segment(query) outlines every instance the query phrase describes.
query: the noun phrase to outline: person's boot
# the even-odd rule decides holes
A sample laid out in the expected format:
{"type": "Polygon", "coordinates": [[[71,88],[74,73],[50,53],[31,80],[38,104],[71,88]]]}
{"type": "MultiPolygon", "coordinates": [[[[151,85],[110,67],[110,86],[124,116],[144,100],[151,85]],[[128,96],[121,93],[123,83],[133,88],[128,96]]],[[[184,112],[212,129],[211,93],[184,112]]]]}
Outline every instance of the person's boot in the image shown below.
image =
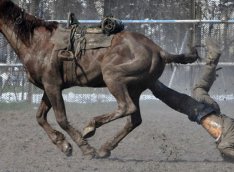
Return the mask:
{"type": "Polygon", "coordinates": [[[234,119],[231,118],[224,115],[221,115],[222,128],[222,132],[220,137],[217,141],[217,147],[219,150],[224,159],[230,161],[234,161],[234,119]]]}
{"type": "Polygon", "coordinates": [[[225,115],[211,114],[211,115],[204,117],[205,118],[201,120],[201,124],[207,131],[212,137],[216,139],[217,148],[218,148],[224,160],[226,160],[234,162],[234,119],[231,118],[225,115]]]}

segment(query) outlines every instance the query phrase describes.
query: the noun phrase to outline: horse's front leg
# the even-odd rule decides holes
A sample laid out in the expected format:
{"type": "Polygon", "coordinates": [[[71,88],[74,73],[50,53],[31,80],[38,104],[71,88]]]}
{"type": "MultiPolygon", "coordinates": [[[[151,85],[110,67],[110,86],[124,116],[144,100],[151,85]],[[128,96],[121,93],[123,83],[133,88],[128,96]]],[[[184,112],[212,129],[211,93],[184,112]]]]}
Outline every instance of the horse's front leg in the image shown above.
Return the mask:
{"type": "Polygon", "coordinates": [[[56,119],[61,128],[65,130],[70,136],[73,140],[79,147],[84,155],[87,155],[92,157],[95,156],[95,149],[90,146],[87,141],[83,139],[81,133],[73,127],[71,125],[68,121],[67,119],[64,102],[62,95],[62,92],[60,88],[53,85],[46,85],[45,87],[46,93],[50,101],[55,114],[56,119]]]}
{"type": "Polygon", "coordinates": [[[72,153],[72,148],[70,143],[66,140],[64,135],[58,131],[53,129],[49,123],[48,124],[47,118],[47,114],[48,112],[51,108],[51,104],[49,100],[48,99],[47,95],[44,92],[42,99],[37,113],[36,116],[38,124],[43,128],[53,143],[63,152],[68,156],[70,156],[72,153]]]}

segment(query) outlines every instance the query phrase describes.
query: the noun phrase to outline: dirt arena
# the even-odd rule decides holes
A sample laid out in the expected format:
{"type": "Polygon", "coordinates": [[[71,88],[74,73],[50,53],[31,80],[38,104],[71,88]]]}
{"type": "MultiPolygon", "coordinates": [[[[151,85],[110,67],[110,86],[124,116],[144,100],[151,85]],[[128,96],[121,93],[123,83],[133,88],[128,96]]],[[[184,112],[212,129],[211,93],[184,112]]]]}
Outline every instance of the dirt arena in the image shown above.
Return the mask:
{"type": "MultiPolygon", "coordinates": [[[[73,146],[73,157],[67,157],[56,148],[51,142],[43,130],[38,125],[35,118],[36,107],[28,110],[19,110],[19,107],[14,110],[1,110],[0,121],[0,155],[0,172],[78,172],[82,171],[91,172],[142,172],[140,171],[149,172],[165,171],[188,172],[200,171],[207,172],[224,172],[234,171],[234,163],[224,162],[216,148],[214,141],[203,128],[195,123],[190,122],[185,115],[175,112],[159,101],[145,101],[141,103],[143,123],[122,141],[116,149],[112,153],[111,157],[107,159],[98,159],[88,160],[81,156],[81,152],[68,136],[66,136],[73,146]]],[[[67,104],[68,117],[71,123],[79,129],[83,128],[86,121],[95,115],[110,111],[114,108],[114,104],[109,103],[107,104],[99,104],[77,105],[67,104]]],[[[105,140],[113,135],[118,129],[124,125],[126,120],[122,119],[104,126],[98,130],[96,135],[89,140],[91,145],[98,148],[105,140]]],[[[234,117],[233,110],[234,102],[227,102],[220,102],[222,112],[230,116],[234,117]]],[[[55,121],[53,113],[51,111],[49,115],[49,120],[52,126],[60,130],[55,121]]]]}

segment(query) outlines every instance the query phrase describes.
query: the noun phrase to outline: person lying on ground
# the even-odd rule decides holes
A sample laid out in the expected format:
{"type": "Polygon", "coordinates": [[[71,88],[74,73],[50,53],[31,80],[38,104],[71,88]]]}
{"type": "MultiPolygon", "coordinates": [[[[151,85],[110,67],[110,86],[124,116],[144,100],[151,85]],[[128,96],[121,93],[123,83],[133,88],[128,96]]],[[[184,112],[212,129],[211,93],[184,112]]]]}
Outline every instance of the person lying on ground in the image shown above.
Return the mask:
{"type": "Polygon", "coordinates": [[[207,131],[210,135],[216,139],[217,147],[225,159],[228,160],[234,161],[234,120],[227,116],[220,113],[220,109],[218,103],[211,98],[208,93],[215,79],[216,71],[216,67],[218,63],[221,52],[217,44],[214,41],[210,40],[207,42],[208,52],[208,56],[206,64],[201,75],[201,77],[195,85],[193,91],[193,95],[192,97],[169,88],[158,80],[154,84],[152,91],[153,95],[158,98],[171,108],[177,111],[187,115],[190,121],[195,122],[202,125],[207,131]]]}
{"type": "Polygon", "coordinates": [[[221,53],[220,49],[218,45],[214,40],[208,39],[207,42],[208,53],[207,57],[206,62],[201,73],[201,76],[194,86],[192,93],[192,97],[198,101],[202,103],[206,104],[214,108],[217,114],[212,114],[205,117],[201,120],[201,125],[207,130],[210,135],[216,139],[216,143],[219,150],[224,159],[234,159],[234,120],[231,118],[221,113],[220,108],[217,102],[209,95],[209,91],[214,82],[216,78],[217,64],[218,64],[221,53]]]}

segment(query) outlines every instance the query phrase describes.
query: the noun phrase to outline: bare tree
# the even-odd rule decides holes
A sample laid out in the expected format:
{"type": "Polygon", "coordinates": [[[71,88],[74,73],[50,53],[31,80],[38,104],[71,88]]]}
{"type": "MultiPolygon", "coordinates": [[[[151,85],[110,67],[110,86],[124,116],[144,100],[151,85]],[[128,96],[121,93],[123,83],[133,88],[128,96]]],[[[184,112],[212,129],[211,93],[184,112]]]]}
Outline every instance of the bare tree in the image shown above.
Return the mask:
{"type": "Polygon", "coordinates": [[[30,9],[30,13],[36,16],[40,15],[39,14],[39,5],[41,0],[31,0],[30,9]]]}

